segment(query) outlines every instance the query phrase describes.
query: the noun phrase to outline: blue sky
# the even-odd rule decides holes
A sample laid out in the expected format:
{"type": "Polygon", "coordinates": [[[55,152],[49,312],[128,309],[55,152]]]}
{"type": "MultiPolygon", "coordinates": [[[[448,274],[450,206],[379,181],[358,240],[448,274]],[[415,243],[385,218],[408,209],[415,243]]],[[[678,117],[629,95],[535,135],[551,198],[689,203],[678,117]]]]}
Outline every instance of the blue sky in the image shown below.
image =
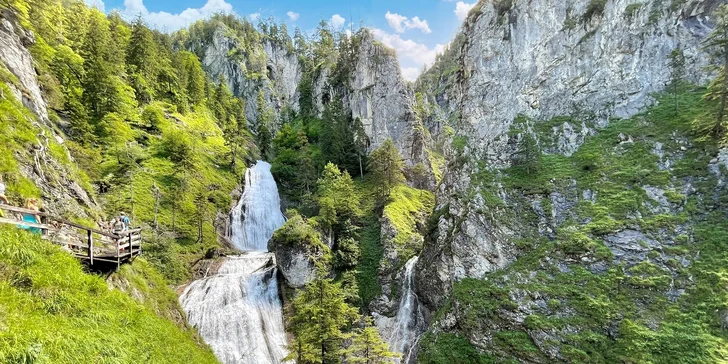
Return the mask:
{"type": "Polygon", "coordinates": [[[311,0],[307,1],[285,0],[86,0],[86,2],[108,12],[117,9],[126,17],[131,19],[140,13],[150,25],[164,31],[173,31],[184,27],[197,20],[206,18],[215,13],[222,12],[232,12],[250,19],[259,16],[266,18],[271,17],[288,22],[291,32],[296,25],[305,31],[313,31],[321,19],[325,19],[336,27],[347,28],[353,24],[356,28],[362,21],[365,27],[371,28],[378,39],[397,51],[404,76],[413,81],[423,66],[431,64],[436,54],[453,38],[464,17],[477,0],[311,0]]]}

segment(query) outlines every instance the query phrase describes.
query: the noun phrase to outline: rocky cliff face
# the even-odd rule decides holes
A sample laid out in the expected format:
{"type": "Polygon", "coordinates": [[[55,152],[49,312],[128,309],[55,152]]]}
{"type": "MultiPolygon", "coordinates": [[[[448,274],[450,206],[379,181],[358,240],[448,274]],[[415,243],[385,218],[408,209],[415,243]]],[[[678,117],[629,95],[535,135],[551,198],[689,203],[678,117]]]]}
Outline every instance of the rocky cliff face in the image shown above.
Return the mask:
{"type": "Polygon", "coordinates": [[[682,49],[686,59],[686,74],[689,81],[700,84],[706,82],[707,76],[702,70],[707,60],[700,43],[710,30],[710,13],[720,1],[689,1],[670,4],[660,1],[637,2],[625,0],[608,1],[601,6],[598,1],[575,0],[534,3],[526,1],[479,1],[462,27],[465,41],[457,42],[457,76],[439,79],[449,81],[438,94],[429,96],[447,112],[456,115],[453,125],[462,149],[454,148],[450,151],[449,170],[438,192],[439,220],[436,237],[426,248],[418,273],[423,295],[431,306],[439,306],[450,291],[453,282],[466,277],[482,278],[485,274],[504,267],[514,260],[517,252],[512,241],[520,235],[514,232],[512,223],[503,223],[499,217],[484,213],[489,195],[503,193],[496,191],[482,191],[471,178],[486,170],[510,165],[515,152],[511,126],[519,114],[539,122],[559,116],[577,116],[581,122],[567,121],[554,125],[552,135],[558,141],[550,152],[569,155],[597,128],[605,126],[612,117],[628,118],[655,101],[651,95],[664,88],[670,77],[669,56],[674,49],[682,49]]]}
{"type": "MultiPolygon", "coordinates": [[[[15,15],[7,11],[1,11],[0,20],[0,74],[6,70],[11,75],[8,79],[0,78],[0,82],[8,87],[12,95],[0,95],[0,99],[4,99],[11,103],[11,108],[17,110],[25,108],[30,112],[22,110],[25,120],[15,120],[16,128],[28,122],[35,134],[35,143],[25,144],[23,149],[15,149],[9,145],[4,147],[10,149],[18,162],[18,172],[40,189],[44,207],[52,213],[78,217],[97,217],[100,211],[89,185],[82,187],[83,182],[70,154],[64,145],[64,137],[55,123],[51,121],[34,66],[34,61],[29,49],[35,42],[34,35],[17,24],[15,15]]],[[[6,178],[10,180],[18,180],[19,176],[6,172],[6,178]]]]}
{"type": "MultiPolygon", "coordinates": [[[[372,150],[378,147],[387,139],[392,139],[410,166],[420,162],[429,167],[427,148],[430,142],[416,118],[414,111],[414,94],[412,88],[402,77],[398,61],[393,51],[378,43],[369,32],[363,31],[356,53],[355,62],[347,79],[348,85],[333,84],[331,78],[332,69],[327,67],[317,69],[313,82],[313,101],[317,112],[321,115],[327,103],[334,97],[342,98],[355,119],[360,119],[369,138],[372,150]]],[[[242,58],[235,55],[244,46],[225,25],[220,24],[214,32],[211,41],[202,50],[202,64],[212,78],[223,77],[234,94],[246,100],[246,113],[249,123],[254,124],[258,118],[257,98],[259,91],[263,92],[266,106],[275,112],[278,120],[285,109],[299,110],[299,86],[304,68],[297,55],[279,44],[268,40],[262,42],[262,55],[255,48],[242,58]],[[265,59],[265,72],[253,71],[249,65],[251,60],[265,59]]]]}
{"type": "Polygon", "coordinates": [[[258,118],[258,92],[262,91],[264,98],[265,105],[279,115],[286,106],[298,112],[298,95],[297,88],[301,79],[302,69],[297,56],[278,43],[267,40],[262,41],[262,49],[253,48],[245,58],[235,56],[243,46],[240,42],[225,25],[219,24],[212,36],[212,41],[202,50],[202,63],[204,68],[213,79],[223,77],[234,94],[246,100],[246,116],[249,122],[255,122],[258,118]],[[249,60],[254,59],[260,64],[255,66],[261,69],[251,69],[246,63],[245,59],[249,60]]]}

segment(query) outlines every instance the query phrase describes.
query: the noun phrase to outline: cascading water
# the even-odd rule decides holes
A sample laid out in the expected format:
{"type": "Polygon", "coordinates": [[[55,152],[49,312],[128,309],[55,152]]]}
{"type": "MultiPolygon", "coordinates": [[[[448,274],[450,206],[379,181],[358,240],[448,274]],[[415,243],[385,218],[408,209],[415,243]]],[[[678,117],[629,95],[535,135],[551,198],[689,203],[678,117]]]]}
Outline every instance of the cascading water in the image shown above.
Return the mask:
{"type": "Polygon", "coordinates": [[[245,180],[245,190],[239,203],[232,212],[232,242],[239,249],[248,253],[225,259],[216,274],[193,282],[187,287],[180,299],[181,305],[187,314],[189,323],[198,329],[203,339],[209,344],[220,361],[227,364],[278,364],[286,355],[286,337],[276,275],[275,255],[267,252],[267,243],[275,230],[284,224],[285,219],[280,210],[280,200],[275,182],[270,172],[270,164],[259,160],[256,165],[247,170],[245,180]]]}
{"type": "Polygon", "coordinates": [[[397,352],[402,353],[402,357],[398,362],[405,364],[409,363],[411,359],[420,337],[426,328],[421,305],[417,296],[414,290],[414,268],[419,257],[415,256],[406,263],[402,284],[402,294],[396,318],[395,324],[388,341],[391,350],[397,352]]]}

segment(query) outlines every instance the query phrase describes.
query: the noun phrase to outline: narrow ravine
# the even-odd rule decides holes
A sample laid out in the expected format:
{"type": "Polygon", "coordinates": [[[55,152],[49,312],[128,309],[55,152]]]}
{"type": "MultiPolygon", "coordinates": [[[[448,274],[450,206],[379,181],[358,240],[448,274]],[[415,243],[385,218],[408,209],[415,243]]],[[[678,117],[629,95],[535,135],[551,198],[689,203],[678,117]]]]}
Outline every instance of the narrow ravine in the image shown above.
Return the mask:
{"type": "Polygon", "coordinates": [[[414,290],[414,268],[418,260],[416,255],[406,263],[401,285],[403,292],[401,297],[394,327],[388,341],[391,350],[403,354],[399,362],[402,364],[410,363],[418,340],[426,328],[424,317],[421,304],[414,290]]]}
{"type": "Polygon", "coordinates": [[[274,254],[267,252],[267,243],[276,229],[284,224],[285,218],[280,210],[280,201],[276,184],[270,172],[270,164],[260,161],[246,172],[244,194],[232,213],[232,240],[234,245],[244,253],[238,256],[226,257],[217,273],[191,283],[181,296],[180,301],[191,325],[197,328],[205,342],[209,344],[220,361],[227,364],[278,364],[287,355],[286,342],[281,303],[279,295],[274,254]]]}

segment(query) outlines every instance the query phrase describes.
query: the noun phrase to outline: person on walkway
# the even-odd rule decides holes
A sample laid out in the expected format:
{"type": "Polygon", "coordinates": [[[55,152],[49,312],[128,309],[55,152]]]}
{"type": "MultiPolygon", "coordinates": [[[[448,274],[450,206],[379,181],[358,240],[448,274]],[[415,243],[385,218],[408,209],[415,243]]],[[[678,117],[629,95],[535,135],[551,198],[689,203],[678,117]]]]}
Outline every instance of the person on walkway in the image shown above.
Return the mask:
{"type": "MultiPolygon", "coordinates": [[[[40,212],[39,201],[34,198],[30,198],[26,200],[25,209],[36,212],[40,212]]],[[[23,221],[29,223],[40,224],[40,218],[38,214],[32,213],[23,213],[23,221]]],[[[20,225],[20,228],[26,229],[35,234],[41,234],[41,229],[36,227],[32,227],[27,225],[20,225]]]]}
{"type": "Polygon", "coordinates": [[[114,234],[118,234],[124,231],[124,224],[121,219],[120,217],[116,217],[112,222],[111,227],[112,225],[112,231],[114,234]]]}
{"type": "Polygon", "coordinates": [[[129,229],[130,221],[128,217],[126,216],[124,212],[120,212],[120,219],[123,224],[124,224],[124,228],[123,231],[127,231],[129,229]]]}

